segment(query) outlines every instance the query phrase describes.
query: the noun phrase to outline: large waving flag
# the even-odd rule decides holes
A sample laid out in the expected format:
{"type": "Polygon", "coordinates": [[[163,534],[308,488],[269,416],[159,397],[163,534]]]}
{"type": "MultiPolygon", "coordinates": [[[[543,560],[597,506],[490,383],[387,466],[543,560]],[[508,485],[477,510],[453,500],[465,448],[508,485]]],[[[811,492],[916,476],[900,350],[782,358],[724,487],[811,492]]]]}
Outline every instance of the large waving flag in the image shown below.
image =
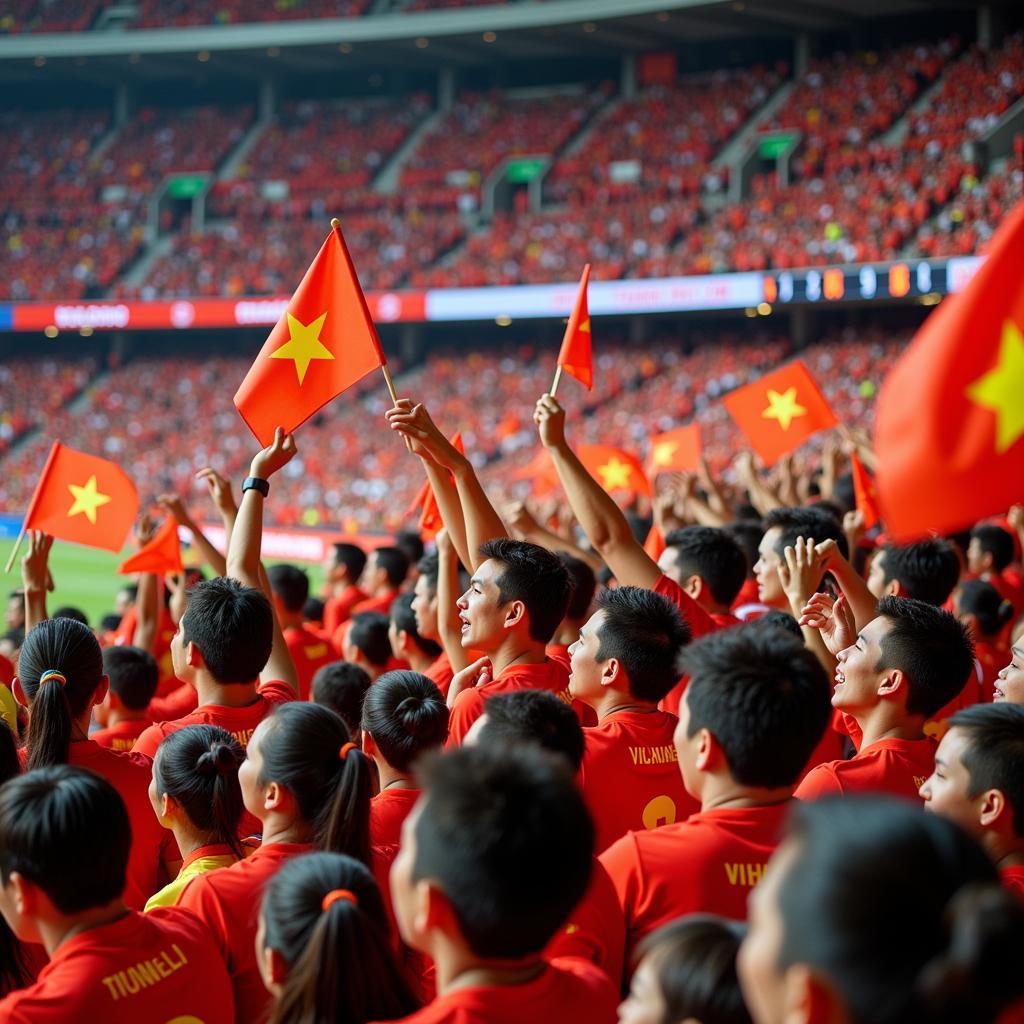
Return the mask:
{"type": "Polygon", "coordinates": [[[582,383],[589,390],[593,388],[593,364],[590,315],[589,317],[587,293],[590,274],[590,264],[586,264],[581,278],[576,303],[567,325],[557,362],[559,367],[582,383]]]}
{"type": "Polygon", "coordinates": [[[910,540],[932,531],[953,532],[1024,500],[1024,202],[1019,202],[995,234],[987,258],[963,292],[948,298],[930,315],[884,383],[876,411],[875,446],[879,460],[877,483],[887,532],[898,540],[910,540]]]}
{"type": "Polygon", "coordinates": [[[652,478],[662,473],[696,472],[700,467],[701,445],[699,424],[693,423],[653,436],[650,441],[650,450],[648,458],[647,475],[652,478]]]}
{"type": "Polygon", "coordinates": [[[333,228],[234,397],[235,405],[261,444],[270,445],[277,425],[291,432],[339,394],[385,363],[385,358],[339,226],[333,228]]]}
{"type": "Polygon", "coordinates": [[[122,574],[139,573],[154,573],[161,575],[171,572],[183,572],[183,566],[177,521],[171,515],[162,524],[149,542],[121,564],[118,571],[122,574]]]}
{"type": "Polygon", "coordinates": [[[577,455],[587,470],[601,485],[607,493],[622,491],[650,496],[652,492],[650,483],[638,458],[630,453],[616,447],[604,445],[582,445],[577,448],[577,455]]]}

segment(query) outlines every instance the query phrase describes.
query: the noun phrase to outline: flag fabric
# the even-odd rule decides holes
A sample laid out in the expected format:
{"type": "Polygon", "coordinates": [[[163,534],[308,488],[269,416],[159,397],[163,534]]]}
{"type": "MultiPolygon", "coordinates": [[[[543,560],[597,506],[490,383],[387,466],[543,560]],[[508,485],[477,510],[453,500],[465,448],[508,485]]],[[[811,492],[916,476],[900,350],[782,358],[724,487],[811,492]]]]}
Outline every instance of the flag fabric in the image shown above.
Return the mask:
{"type": "MultiPolygon", "coordinates": [[[[421,510],[418,527],[422,534],[428,537],[433,537],[442,529],[444,525],[434,493],[428,479],[423,485],[407,512],[407,516],[411,516],[417,509],[421,510]]],[[[465,449],[461,433],[457,432],[452,439],[452,444],[461,454],[465,455],[465,449]]]]}
{"type": "Polygon", "coordinates": [[[577,450],[577,455],[587,470],[601,485],[606,492],[623,491],[650,496],[653,491],[639,458],[619,448],[605,445],[581,445],[577,450]]]}
{"type": "Polygon", "coordinates": [[[568,322],[557,361],[562,370],[574,377],[589,390],[593,388],[593,369],[591,325],[588,309],[587,292],[590,274],[590,264],[585,264],[574,309],[568,322]]]}
{"type": "Polygon", "coordinates": [[[746,436],[751,446],[766,465],[771,465],[781,456],[795,449],[818,431],[836,426],[837,419],[804,363],[796,360],[724,396],[724,403],[731,416],[746,436]]]}
{"type": "Polygon", "coordinates": [[[875,442],[879,463],[876,481],[887,531],[900,543],[934,532],[946,533],[960,530],[989,515],[1005,511],[1024,496],[1024,203],[1019,202],[993,237],[985,261],[962,292],[946,299],[927,319],[884,382],[877,404],[875,442]]]}
{"type": "Polygon", "coordinates": [[[180,541],[177,521],[172,517],[168,517],[156,532],[152,539],[135,554],[121,564],[118,571],[122,574],[139,573],[155,573],[159,575],[172,572],[179,573],[183,571],[180,541]]]}
{"type": "Polygon", "coordinates": [[[55,442],[49,454],[27,512],[24,525],[25,530],[39,530],[56,538],[116,552],[122,549],[138,513],[139,502],[135,487],[120,467],[113,462],[69,448],[55,442]]]}
{"type": "Polygon", "coordinates": [[[650,529],[644,544],[644,550],[653,561],[657,562],[666,549],[666,545],[665,538],[661,530],[655,522],[650,529]]]}
{"type": "Polygon", "coordinates": [[[545,497],[560,487],[560,481],[552,461],[546,449],[540,448],[526,465],[513,472],[512,476],[513,480],[531,480],[533,496],[537,498],[545,497]]]}
{"type": "Polygon", "coordinates": [[[339,227],[331,231],[235,395],[234,403],[256,437],[265,446],[272,442],[277,425],[290,432],[349,387],[386,362],[354,268],[339,227]]]}
{"type": "Polygon", "coordinates": [[[647,474],[651,479],[661,473],[696,472],[700,467],[701,445],[699,424],[693,423],[653,436],[650,441],[650,448],[647,467],[647,474]]]}
{"type": "Polygon", "coordinates": [[[880,520],[880,515],[877,491],[874,480],[856,454],[851,454],[851,469],[857,510],[861,512],[863,517],[863,526],[865,530],[871,530],[880,520]]]}

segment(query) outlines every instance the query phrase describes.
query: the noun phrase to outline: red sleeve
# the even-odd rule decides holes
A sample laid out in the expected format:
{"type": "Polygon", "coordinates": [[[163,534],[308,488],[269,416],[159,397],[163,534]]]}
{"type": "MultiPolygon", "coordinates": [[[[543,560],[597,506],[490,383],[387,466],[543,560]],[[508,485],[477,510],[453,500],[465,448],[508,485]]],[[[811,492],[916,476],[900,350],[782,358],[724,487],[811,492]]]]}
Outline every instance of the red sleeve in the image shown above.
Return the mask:
{"type": "Polygon", "coordinates": [[[273,704],[280,704],[298,700],[298,695],[295,690],[289,683],[279,680],[269,680],[258,684],[257,691],[260,695],[273,704]]]}
{"type": "Polygon", "coordinates": [[[653,589],[657,593],[671,600],[676,606],[689,626],[694,639],[716,631],[721,628],[711,615],[702,608],[673,580],[662,574],[653,589]]]}
{"type": "Polygon", "coordinates": [[[446,747],[450,749],[460,745],[476,720],[483,713],[484,701],[476,689],[469,689],[461,692],[456,698],[452,708],[449,723],[449,733],[446,747]]]}
{"type": "Polygon", "coordinates": [[[798,799],[804,801],[812,801],[827,796],[842,794],[843,790],[832,763],[820,765],[810,771],[804,778],[795,791],[794,796],[798,799]]]}
{"type": "Polygon", "coordinates": [[[161,722],[174,721],[187,715],[194,711],[198,705],[198,699],[197,692],[194,687],[187,683],[183,683],[164,697],[153,697],[147,709],[148,716],[155,722],[161,722]]]}
{"type": "Polygon", "coordinates": [[[152,760],[156,752],[166,733],[157,725],[152,725],[141,734],[133,746],[131,753],[143,755],[152,760]]]}
{"type": "Polygon", "coordinates": [[[228,924],[224,915],[221,902],[204,877],[200,875],[192,879],[180,894],[177,904],[172,908],[165,908],[168,912],[192,914],[205,924],[217,948],[230,970],[230,954],[231,948],[228,924]]]}
{"type": "Polygon", "coordinates": [[[133,643],[137,621],[137,610],[133,605],[123,616],[115,634],[114,644],[118,646],[125,645],[130,645],[133,643]]]}
{"type": "Polygon", "coordinates": [[[598,857],[598,861],[605,870],[611,882],[625,919],[632,919],[639,909],[643,895],[643,872],[634,832],[630,832],[616,841],[598,857]]]}

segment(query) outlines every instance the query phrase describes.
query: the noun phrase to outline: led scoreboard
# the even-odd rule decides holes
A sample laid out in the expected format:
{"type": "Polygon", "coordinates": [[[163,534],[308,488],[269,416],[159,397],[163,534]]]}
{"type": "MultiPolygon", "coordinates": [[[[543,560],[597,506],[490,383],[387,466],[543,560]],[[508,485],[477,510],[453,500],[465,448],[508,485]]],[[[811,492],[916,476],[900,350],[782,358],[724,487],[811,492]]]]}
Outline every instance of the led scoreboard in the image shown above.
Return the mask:
{"type": "Polygon", "coordinates": [[[954,290],[948,261],[911,260],[911,261],[853,266],[775,271],[764,275],[764,301],[772,304],[848,302],[860,302],[890,299],[895,300],[945,295],[954,290]]]}

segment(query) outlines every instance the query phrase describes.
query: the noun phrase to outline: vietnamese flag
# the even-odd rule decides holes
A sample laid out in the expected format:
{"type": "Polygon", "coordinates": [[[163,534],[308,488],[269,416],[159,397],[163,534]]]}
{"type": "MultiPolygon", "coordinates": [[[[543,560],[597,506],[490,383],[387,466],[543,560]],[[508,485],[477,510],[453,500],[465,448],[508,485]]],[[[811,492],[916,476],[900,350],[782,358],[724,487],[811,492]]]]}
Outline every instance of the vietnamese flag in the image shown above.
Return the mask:
{"type": "Polygon", "coordinates": [[[56,538],[116,552],[122,549],[136,519],[139,503],[135,487],[120,467],[113,462],[68,448],[55,441],[48,456],[25,518],[24,529],[41,531],[56,538]]]}
{"type": "MultiPolygon", "coordinates": [[[[434,492],[428,479],[423,485],[406,514],[408,516],[412,514],[418,509],[422,510],[418,524],[419,531],[428,536],[435,536],[444,526],[434,492]]],[[[452,437],[452,444],[462,455],[466,454],[460,431],[452,437]]]]}
{"type": "Polygon", "coordinates": [[[725,396],[723,400],[728,412],[746,436],[751,446],[766,465],[771,465],[781,456],[795,449],[818,431],[836,426],[837,419],[803,362],[796,360],[725,396]]]}
{"type": "Polygon", "coordinates": [[[264,447],[272,442],[277,425],[290,432],[348,388],[386,361],[339,226],[331,231],[235,395],[233,401],[247,424],[264,447]]]}
{"type": "Polygon", "coordinates": [[[652,492],[650,483],[638,458],[618,448],[604,445],[581,445],[575,452],[592,477],[598,481],[606,492],[621,491],[628,491],[636,495],[641,494],[650,496],[652,492]]]}
{"type": "Polygon", "coordinates": [[[961,530],[992,514],[1001,513],[1024,498],[1024,210],[1024,202],[1019,202],[993,237],[985,261],[962,292],[946,299],[928,318],[883,384],[876,409],[875,445],[879,460],[877,483],[887,531],[900,543],[934,532],[945,533],[961,530]]]}
{"type": "Polygon", "coordinates": [[[661,473],[696,472],[700,467],[701,446],[699,425],[695,422],[651,437],[647,472],[649,477],[654,477],[661,473]]]}
{"type": "Polygon", "coordinates": [[[587,294],[590,272],[590,264],[586,264],[581,279],[575,306],[568,322],[556,364],[565,372],[573,376],[589,390],[593,387],[593,367],[591,333],[591,325],[588,309],[587,294]]]}
{"type": "Polygon", "coordinates": [[[851,469],[857,510],[862,513],[864,529],[869,530],[880,521],[880,516],[877,491],[874,480],[856,454],[851,454],[851,469]]]}
{"type": "Polygon", "coordinates": [[[120,565],[118,572],[122,574],[139,573],[153,573],[161,575],[172,572],[179,573],[183,571],[183,566],[177,520],[169,516],[156,532],[151,540],[120,565]]]}

